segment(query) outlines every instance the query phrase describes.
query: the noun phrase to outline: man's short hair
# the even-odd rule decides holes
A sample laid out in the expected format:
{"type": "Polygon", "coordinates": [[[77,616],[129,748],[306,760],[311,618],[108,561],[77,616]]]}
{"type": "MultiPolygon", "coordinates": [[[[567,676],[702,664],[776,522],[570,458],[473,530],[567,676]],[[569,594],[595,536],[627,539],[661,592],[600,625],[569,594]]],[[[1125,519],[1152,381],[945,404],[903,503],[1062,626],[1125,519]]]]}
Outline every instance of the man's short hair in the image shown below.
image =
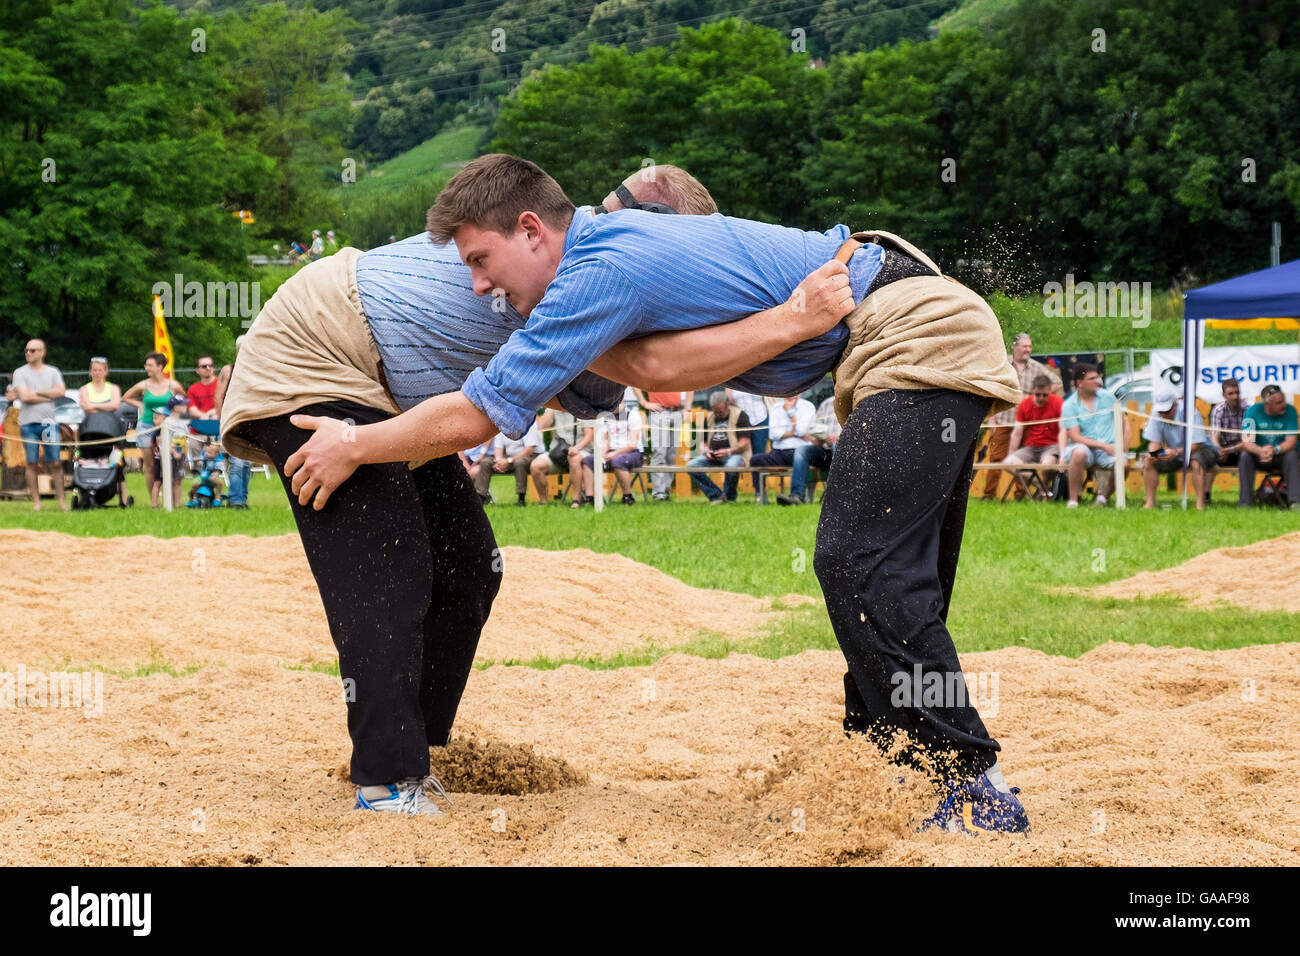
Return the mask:
{"type": "Polygon", "coordinates": [[[1044,374],[1038,374],[1032,379],[1031,388],[1035,390],[1040,389],[1050,389],[1052,383],[1050,377],[1044,374]]]}
{"type": "Polygon", "coordinates": [[[575,208],[558,183],[537,165],[525,159],[505,154],[489,154],[473,160],[449,181],[428,213],[427,228],[435,241],[442,244],[450,241],[461,226],[470,224],[508,235],[512,234],[522,212],[531,211],[553,228],[566,228],[575,208]]]}
{"type": "Polygon", "coordinates": [[[1023,340],[1032,338],[1027,332],[1019,332],[1012,338],[1012,347],[1018,344],[1023,340]]]}
{"type": "Polygon", "coordinates": [[[1081,362],[1075,364],[1072,369],[1072,381],[1077,384],[1089,375],[1098,371],[1097,366],[1091,363],[1081,362]]]}
{"type": "Polygon", "coordinates": [[[153,351],[146,354],[145,361],[152,359],[160,366],[165,368],[167,364],[167,357],[164,353],[153,351]]]}
{"type": "Polygon", "coordinates": [[[669,206],[680,214],[695,215],[710,215],[719,211],[712,196],[700,181],[680,167],[668,164],[659,164],[652,167],[647,167],[631,178],[629,188],[639,202],[659,202],[669,206]]]}
{"type": "Polygon", "coordinates": [[[1226,390],[1229,387],[1236,387],[1240,392],[1240,384],[1237,379],[1230,377],[1222,381],[1222,389],[1226,390]]]}
{"type": "Polygon", "coordinates": [[[1266,400],[1276,394],[1282,392],[1281,387],[1271,383],[1264,386],[1261,391],[1261,399],[1266,400]]]}
{"type": "Polygon", "coordinates": [[[710,408],[717,405],[725,405],[729,404],[728,396],[724,390],[718,390],[711,393],[709,397],[710,408]]]}

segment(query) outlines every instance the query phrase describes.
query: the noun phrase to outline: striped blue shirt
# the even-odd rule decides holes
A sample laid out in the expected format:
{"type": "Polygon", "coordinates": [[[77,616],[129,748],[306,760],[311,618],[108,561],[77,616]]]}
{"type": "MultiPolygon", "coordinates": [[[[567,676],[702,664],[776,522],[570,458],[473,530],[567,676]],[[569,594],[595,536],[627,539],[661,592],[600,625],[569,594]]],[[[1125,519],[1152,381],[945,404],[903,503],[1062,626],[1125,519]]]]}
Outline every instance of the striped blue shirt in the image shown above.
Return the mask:
{"type": "MultiPolygon", "coordinates": [[[[522,435],[533,421],[535,411],[589,363],[619,341],[656,332],[691,329],[737,320],[784,303],[807,275],[831,259],[851,231],[842,225],[822,233],[722,216],[663,215],[631,210],[593,217],[588,206],[578,208],[568,229],[556,275],[523,328],[515,332],[485,367],[471,372],[461,391],[507,435],[522,435]]],[[[835,365],[848,339],[847,326],[842,322],[826,334],[804,342],[726,384],[747,392],[778,396],[793,395],[812,386],[835,365]]],[[[860,302],[882,262],[882,249],[867,244],[850,259],[849,276],[855,302],[860,302]]]]}
{"type": "MultiPolygon", "coordinates": [[[[474,295],[469,269],[461,261],[455,244],[436,245],[427,232],[362,253],[357,260],[356,279],[362,307],[374,336],[390,391],[401,410],[410,409],[431,396],[459,390],[472,371],[486,364],[526,320],[503,299],[498,301],[474,295]]],[[[582,370],[543,402],[556,395],[569,412],[589,419],[623,397],[623,387],[582,370]]]]}

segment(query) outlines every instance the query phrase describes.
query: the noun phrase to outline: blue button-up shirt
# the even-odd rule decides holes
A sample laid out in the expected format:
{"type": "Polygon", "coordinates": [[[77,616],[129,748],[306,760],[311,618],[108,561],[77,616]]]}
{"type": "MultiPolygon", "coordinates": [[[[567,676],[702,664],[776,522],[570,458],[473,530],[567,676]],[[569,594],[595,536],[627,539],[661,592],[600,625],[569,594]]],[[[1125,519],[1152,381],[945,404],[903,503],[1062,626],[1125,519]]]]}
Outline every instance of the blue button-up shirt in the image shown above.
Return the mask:
{"type": "MultiPolygon", "coordinates": [[[[593,217],[588,207],[580,207],[567,230],[556,275],[523,328],[515,333],[484,369],[471,372],[461,391],[507,435],[521,435],[533,421],[535,410],[609,347],[624,339],[657,332],[691,329],[737,320],[784,303],[807,275],[832,258],[851,231],[842,226],[820,233],[722,216],[663,215],[631,210],[593,217]]],[[[834,366],[847,342],[848,330],[842,321],[826,334],[804,342],[726,384],[747,392],[779,396],[795,394],[812,386],[834,366]]],[[[850,283],[855,302],[860,302],[882,263],[882,249],[867,244],[849,262],[850,283]]]]}
{"type": "MultiPolygon", "coordinates": [[[[435,245],[427,231],[394,243],[370,250],[357,257],[356,278],[362,308],[376,343],[389,389],[401,410],[408,410],[431,396],[459,390],[472,371],[488,363],[514,332],[524,326],[525,319],[504,301],[474,295],[469,268],[461,261],[455,244],[435,245]]],[[[555,392],[565,410],[588,419],[622,399],[624,387],[582,370],[555,392]]]]}

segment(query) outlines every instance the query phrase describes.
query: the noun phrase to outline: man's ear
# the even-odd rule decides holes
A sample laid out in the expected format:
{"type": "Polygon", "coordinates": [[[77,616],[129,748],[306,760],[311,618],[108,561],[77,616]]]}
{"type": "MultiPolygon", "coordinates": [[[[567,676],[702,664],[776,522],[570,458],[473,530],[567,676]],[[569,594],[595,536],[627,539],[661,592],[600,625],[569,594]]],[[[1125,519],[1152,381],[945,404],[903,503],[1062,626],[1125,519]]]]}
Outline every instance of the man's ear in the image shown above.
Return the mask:
{"type": "Polygon", "coordinates": [[[543,223],[537,214],[531,211],[524,211],[519,216],[517,223],[518,229],[523,231],[527,240],[534,246],[539,242],[543,234],[543,223]]]}

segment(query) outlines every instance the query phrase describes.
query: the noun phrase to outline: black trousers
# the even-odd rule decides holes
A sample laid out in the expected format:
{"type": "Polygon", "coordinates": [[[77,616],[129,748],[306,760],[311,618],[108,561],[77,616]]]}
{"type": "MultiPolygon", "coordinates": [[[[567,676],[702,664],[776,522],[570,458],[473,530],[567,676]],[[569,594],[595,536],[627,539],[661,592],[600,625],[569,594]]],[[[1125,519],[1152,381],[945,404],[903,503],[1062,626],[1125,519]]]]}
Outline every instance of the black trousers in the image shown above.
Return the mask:
{"type": "Polygon", "coordinates": [[[1261,463],[1258,457],[1251,452],[1243,451],[1238,459],[1239,483],[1239,505],[1251,505],[1255,501],[1255,480],[1258,473],[1281,475],[1286,484],[1288,503],[1300,503],[1300,450],[1293,448],[1284,454],[1275,454],[1273,460],[1267,464],[1261,463]]]}
{"type": "Polygon", "coordinates": [[[934,389],[889,391],[866,397],[854,409],[840,437],[823,500],[814,563],[837,639],[847,659],[845,732],[867,734],[887,753],[895,746],[895,733],[905,731],[911,743],[896,753],[897,761],[934,773],[939,779],[975,777],[994,764],[999,750],[965,692],[960,664],[946,623],[959,556],[974,455],[980,425],[989,411],[991,400],[960,392],[934,389]]]}
{"type": "MultiPolygon", "coordinates": [[[[248,424],[249,435],[268,452],[282,476],[312,572],[319,588],[340,663],[352,742],[351,777],[357,785],[382,784],[429,773],[429,747],[446,745],[481,633],[499,587],[501,567],[493,533],[472,483],[456,455],[439,458],[411,471],[404,462],[362,466],[337,490],[322,511],[299,505],[283,475],[283,464],[312,434],[296,428],[285,414],[248,424]]],[[[360,425],[385,419],[385,412],[342,401],[305,406],[300,413],[350,419],[360,425]]]]}

